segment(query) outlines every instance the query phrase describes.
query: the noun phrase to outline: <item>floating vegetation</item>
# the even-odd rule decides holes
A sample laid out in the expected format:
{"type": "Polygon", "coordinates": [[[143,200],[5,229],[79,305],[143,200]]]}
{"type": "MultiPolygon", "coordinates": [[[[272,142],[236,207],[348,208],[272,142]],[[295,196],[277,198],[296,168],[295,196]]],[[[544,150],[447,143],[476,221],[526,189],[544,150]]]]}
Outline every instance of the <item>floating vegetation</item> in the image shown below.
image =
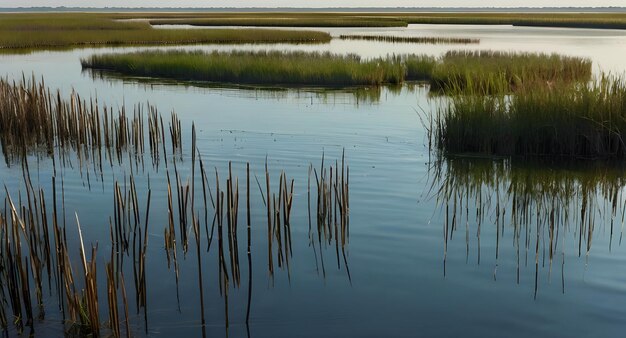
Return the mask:
{"type": "Polygon", "coordinates": [[[626,206],[623,191],[626,180],[622,167],[596,163],[587,165],[542,166],[518,164],[514,161],[455,157],[437,157],[431,168],[433,191],[440,209],[443,213],[444,275],[449,248],[454,237],[464,237],[466,257],[474,256],[478,265],[485,260],[481,251],[481,237],[495,240],[495,251],[493,277],[496,278],[501,259],[502,245],[512,242],[514,247],[517,283],[520,284],[521,274],[530,265],[534,271],[534,296],[537,297],[541,271],[547,271],[547,281],[551,280],[553,265],[560,258],[561,289],[565,292],[565,268],[567,255],[588,258],[592,251],[593,240],[598,232],[609,233],[609,251],[614,243],[622,241],[626,206]],[[475,254],[472,253],[471,245],[475,245],[475,254]],[[568,248],[576,250],[568,253],[568,248]]]}
{"type": "Polygon", "coordinates": [[[552,87],[530,88],[518,91],[514,96],[456,96],[451,98],[449,103],[441,108],[431,127],[434,147],[448,153],[477,153],[491,155],[522,156],[560,158],[579,160],[610,159],[614,160],[626,158],[624,117],[626,113],[626,85],[622,78],[604,77],[590,84],[570,85],[556,85],[552,87]]]}
{"type": "Polygon", "coordinates": [[[99,45],[161,45],[168,44],[237,43],[323,43],[328,42],[332,39],[328,33],[316,31],[298,31],[259,29],[217,29],[213,30],[201,29],[155,29],[146,21],[117,21],[105,15],[81,13],[63,14],[56,13],[38,14],[14,14],[1,15],[0,26],[0,50],[34,49],[99,45]]]}
{"type": "Polygon", "coordinates": [[[378,35],[340,35],[338,39],[347,40],[359,40],[372,41],[396,43],[406,43],[429,44],[476,44],[480,43],[480,39],[449,37],[426,37],[404,36],[378,35]]]}

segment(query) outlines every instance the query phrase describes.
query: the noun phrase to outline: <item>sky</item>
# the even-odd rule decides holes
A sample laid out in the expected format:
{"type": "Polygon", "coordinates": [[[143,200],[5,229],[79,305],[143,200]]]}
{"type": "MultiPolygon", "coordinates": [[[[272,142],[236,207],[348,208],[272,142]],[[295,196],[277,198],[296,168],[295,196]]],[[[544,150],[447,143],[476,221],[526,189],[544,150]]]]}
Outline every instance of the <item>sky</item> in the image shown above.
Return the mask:
{"type": "Polygon", "coordinates": [[[557,7],[596,7],[615,6],[626,7],[626,0],[510,0],[313,0],[275,0],[271,1],[253,0],[123,0],[93,0],[89,1],[81,0],[0,0],[0,7],[37,7],[41,6],[52,7],[62,6],[73,7],[197,7],[557,7]]]}

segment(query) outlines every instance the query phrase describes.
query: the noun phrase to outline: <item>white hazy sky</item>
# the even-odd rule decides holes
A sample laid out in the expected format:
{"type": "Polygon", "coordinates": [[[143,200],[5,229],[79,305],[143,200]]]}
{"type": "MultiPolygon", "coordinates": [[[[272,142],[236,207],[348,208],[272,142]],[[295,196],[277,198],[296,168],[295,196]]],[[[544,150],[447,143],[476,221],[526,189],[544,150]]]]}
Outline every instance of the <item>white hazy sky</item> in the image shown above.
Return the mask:
{"type": "Polygon", "coordinates": [[[184,1],[168,0],[93,0],[89,1],[81,0],[0,0],[0,7],[66,6],[87,7],[208,7],[546,7],[590,7],[613,6],[626,6],[626,0],[499,0],[312,0],[276,0],[272,1],[250,0],[188,0],[184,1]]]}

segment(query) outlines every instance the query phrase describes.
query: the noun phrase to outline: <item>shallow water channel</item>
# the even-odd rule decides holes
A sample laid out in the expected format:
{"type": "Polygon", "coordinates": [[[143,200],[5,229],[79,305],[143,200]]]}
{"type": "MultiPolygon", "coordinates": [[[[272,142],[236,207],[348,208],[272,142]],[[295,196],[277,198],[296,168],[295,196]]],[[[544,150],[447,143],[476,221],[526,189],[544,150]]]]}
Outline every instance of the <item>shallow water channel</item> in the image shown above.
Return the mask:
{"type": "MultiPolygon", "coordinates": [[[[117,77],[81,71],[80,58],[99,53],[160,48],[197,50],[263,49],[327,51],[372,57],[396,53],[438,54],[457,49],[483,49],[557,53],[591,58],[595,71],[626,72],[626,31],[484,26],[411,25],[407,28],[327,29],[332,35],[361,33],[418,36],[450,36],[482,39],[479,45],[431,45],[337,40],[321,45],[220,45],[153,47],[93,48],[0,55],[0,75],[18,81],[24,76],[45,79],[46,85],[68,97],[72,90],[116,109],[124,104],[131,114],[134,105],[154,105],[166,119],[173,110],[181,120],[183,147],[176,166],[182,183],[191,177],[191,124],[196,124],[198,151],[207,169],[210,185],[215,189],[215,169],[225,181],[230,160],[240,190],[238,234],[242,284],[228,283],[227,311],[220,287],[217,239],[207,253],[213,207],[208,203],[208,233],[205,228],[201,182],[196,171],[195,198],[201,221],[201,247],[207,336],[306,337],[334,336],[375,337],[431,336],[528,337],[621,337],[626,326],[626,244],[621,244],[624,219],[624,169],[591,164],[561,167],[497,159],[438,158],[429,153],[425,117],[442,103],[429,97],[427,85],[413,84],[397,88],[324,90],[312,88],[234,88],[117,77]],[[315,214],[317,202],[308,200],[308,184],[315,191],[315,174],[309,175],[310,163],[319,172],[323,155],[326,167],[341,163],[343,151],[349,171],[349,231],[343,244],[318,232],[314,213],[311,228],[308,203],[315,214]],[[281,170],[294,182],[289,265],[274,266],[273,276],[268,270],[267,211],[264,198],[266,160],[273,192],[277,192],[281,170]],[[249,326],[245,326],[248,297],[247,231],[245,214],[246,162],[251,167],[251,246],[252,288],[249,326]]],[[[163,231],[168,226],[167,171],[163,163],[155,168],[146,153],[143,165],[126,158],[120,163],[106,161],[101,172],[90,164],[82,168],[74,156],[65,166],[56,163],[58,181],[63,177],[68,245],[77,258],[79,247],[74,214],[79,215],[86,247],[97,242],[99,265],[111,259],[109,217],[113,217],[114,181],[126,190],[133,175],[143,217],[149,188],[152,194],[146,258],[147,318],[135,306],[131,259],[124,266],[133,336],[201,336],[198,269],[193,232],[186,255],[178,246],[179,280],[168,264],[163,231]]],[[[33,324],[36,335],[52,336],[64,333],[56,293],[45,288],[45,316],[33,324]]],[[[51,196],[53,162],[44,155],[28,157],[32,182],[51,196]]],[[[24,189],[22,166],[3,160],[0,178],[15,201],[24,189]]],[[[101,286],[101,319],[106,322],[106,288],[101,286]]],[[[97,277],[106,286],[104,270],[97,277]]],[[[174,177],[171,155],[169,174],[174,177]]]]}

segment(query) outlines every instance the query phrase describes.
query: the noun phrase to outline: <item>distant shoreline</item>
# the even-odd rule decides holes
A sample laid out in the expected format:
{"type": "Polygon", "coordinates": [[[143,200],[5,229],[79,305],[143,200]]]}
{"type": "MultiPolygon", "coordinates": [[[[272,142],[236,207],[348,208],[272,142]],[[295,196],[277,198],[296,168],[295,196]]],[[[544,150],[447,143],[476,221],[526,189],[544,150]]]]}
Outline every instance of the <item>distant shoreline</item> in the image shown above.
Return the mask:
{"type": "Polygon", "coordinates": [[[0,8],[0,12],[344,12],[348,13],[359,12],[384,12],[388,13],[435,12],[444,12],[448,13],[463,12],[485,12],[500,13],[504,12],[527,13],[575,13],[579,12],[586,13],[626,13],[626,7],[497,7],[459,7],[455,8],[431,7],[328,7],[321,8],[259,7],[248,7],[244,8],[224,7],[203,8],[157,7],[106,7],[102,8],[90,7],[16,7],[12,8],[0,8]]]}

